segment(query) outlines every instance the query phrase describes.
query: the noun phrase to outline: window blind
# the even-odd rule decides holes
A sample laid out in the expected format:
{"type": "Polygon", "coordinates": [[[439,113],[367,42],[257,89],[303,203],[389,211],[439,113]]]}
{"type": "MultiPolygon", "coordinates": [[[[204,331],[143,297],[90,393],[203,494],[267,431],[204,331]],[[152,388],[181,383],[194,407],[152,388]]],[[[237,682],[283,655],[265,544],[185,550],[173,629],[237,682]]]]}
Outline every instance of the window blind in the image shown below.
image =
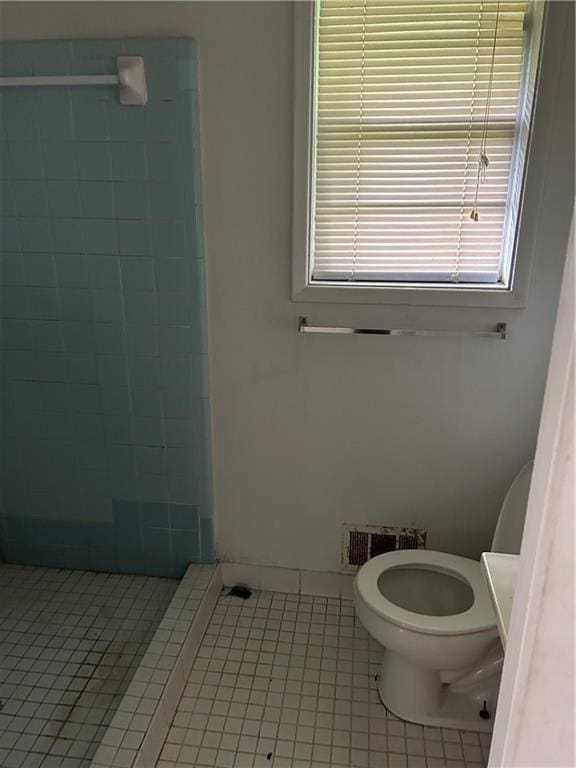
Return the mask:
{"type": "MultiPolygon", "coordinates": [[[[454,2],[449,0],[318,0],[316,13],[312,177],[311,280],[462,284],[504,284],[502,247],[519,110],[525,42],[524,22],[529,3],[524,0],[454,2]],[[488,167],[478,167],[482,152],[488,159],[488,167]]],[[[522,170],[516,161],[514,174],[521,180],[522,170]]]]}

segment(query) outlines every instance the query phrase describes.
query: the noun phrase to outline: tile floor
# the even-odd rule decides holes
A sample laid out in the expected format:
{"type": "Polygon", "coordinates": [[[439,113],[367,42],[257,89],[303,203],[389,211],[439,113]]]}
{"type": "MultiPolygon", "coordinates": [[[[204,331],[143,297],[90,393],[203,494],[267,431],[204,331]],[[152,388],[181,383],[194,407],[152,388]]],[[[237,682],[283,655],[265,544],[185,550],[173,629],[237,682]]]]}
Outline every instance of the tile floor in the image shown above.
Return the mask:
{"type": "Polygon", "coordinates": [[[5,768],[87,768],[96,749],[178,585],[178,580],[5,565],[0,565],[0,767],[5,768]]]}
{"type": "Polygon", "coordinates": [[[488,757],[489,738],[477,733],[430,728],[404,723],[386,711],[377,698],[375,677],[379,670],[381,651],[355,618],[351,601],[280,593],[255,592],[246,602],[223,593],[215,610],[198,653],[156,768],[210,767],[215,768],[324,768],[331,766],[366,768],[483,768],[488,757]]]}

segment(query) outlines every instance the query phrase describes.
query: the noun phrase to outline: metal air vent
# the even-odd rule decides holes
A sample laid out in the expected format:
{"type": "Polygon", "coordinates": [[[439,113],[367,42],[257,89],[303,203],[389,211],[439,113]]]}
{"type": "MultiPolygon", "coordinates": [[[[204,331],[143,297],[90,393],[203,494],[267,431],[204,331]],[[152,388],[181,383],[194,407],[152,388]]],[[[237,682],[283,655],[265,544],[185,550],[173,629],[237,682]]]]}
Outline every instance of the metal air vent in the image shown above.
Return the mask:
{"type": "Polygon", "coordinates": [[[369,525],[359,525],[343,524],[342,533],[342,572],[355,572],[368,560],[377,555],[392,551],[406,549],[424,549],[426,542],[426,530],[417,528],[406,528],[369,525]]]}

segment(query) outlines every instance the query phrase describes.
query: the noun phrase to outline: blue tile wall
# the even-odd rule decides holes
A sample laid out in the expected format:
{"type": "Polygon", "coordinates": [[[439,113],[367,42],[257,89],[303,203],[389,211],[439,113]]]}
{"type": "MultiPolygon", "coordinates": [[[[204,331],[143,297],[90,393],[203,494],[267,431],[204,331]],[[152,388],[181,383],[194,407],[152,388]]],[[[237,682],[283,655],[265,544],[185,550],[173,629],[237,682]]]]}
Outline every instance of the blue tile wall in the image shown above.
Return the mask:
{"type": "Polygon", "coordinates": [[[116,87],[0,89],[0,266],[1,460],[0,555],[11,562],[172,576],[182,574],[188,563],[212,561],[213,543],[203,257],[202,248],[196,51],[192,40],[175,38],[0,43],[0,74],[113,74],[118,54],[144,56],[150,102],[144,107],[120,106],[116,87]]]}

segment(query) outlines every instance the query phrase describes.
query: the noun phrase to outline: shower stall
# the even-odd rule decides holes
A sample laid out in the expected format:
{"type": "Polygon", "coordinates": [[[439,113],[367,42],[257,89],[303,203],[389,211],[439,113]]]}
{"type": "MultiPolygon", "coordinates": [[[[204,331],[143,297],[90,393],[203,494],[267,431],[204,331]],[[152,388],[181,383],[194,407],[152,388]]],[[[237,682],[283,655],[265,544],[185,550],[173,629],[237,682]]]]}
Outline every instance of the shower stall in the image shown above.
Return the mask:
{"type": "Polygon", "coordinates": [[[196,52],[189,38],[5,42],[0,45],[0,361],[1,368],[0,539],[0,765],[45,768],[87,767],[187,568],[213,561],[212,492],[196,52]]]}

